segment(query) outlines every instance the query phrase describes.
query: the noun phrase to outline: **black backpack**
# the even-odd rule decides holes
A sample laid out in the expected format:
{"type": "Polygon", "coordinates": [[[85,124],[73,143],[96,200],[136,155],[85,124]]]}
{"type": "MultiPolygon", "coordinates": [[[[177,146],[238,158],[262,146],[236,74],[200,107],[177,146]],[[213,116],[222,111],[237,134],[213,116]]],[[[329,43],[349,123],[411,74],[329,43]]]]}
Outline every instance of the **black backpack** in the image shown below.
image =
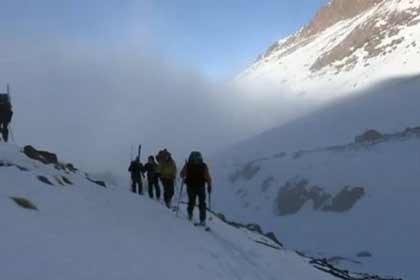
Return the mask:
{"type": "Polygon", "coordinates": [[[0,93],[0,104],[4,105],[8,105],[10,106],[11,104],[10,95],[6,93],[2,93],[1,95],[0,93]]]}
{"type": "Polygon", "coordinates": [[[10,99],[10,95],[8,94],[0,94],[0,119],[3,121],[9,122],[11,121],[12,113],[13,115],[10,99]]]}
{"type": "Polygon", "coordinates": [[[202,162],[196,163],[188,162],[186,166],[186,184],[191,187],[201,187],[205,186],[206,180],[207,165],[206,164],[202,162]]]}

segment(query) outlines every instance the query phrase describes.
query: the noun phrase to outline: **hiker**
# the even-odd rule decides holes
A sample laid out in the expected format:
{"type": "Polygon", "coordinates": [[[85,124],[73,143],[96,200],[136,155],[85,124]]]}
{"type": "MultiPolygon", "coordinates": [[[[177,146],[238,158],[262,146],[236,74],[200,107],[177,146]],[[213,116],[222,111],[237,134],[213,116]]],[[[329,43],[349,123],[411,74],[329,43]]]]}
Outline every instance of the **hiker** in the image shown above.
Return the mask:
{"type": "Polygon", "coordinates": [[[138,193],[143,196],[143,189],[142,176],[144,179],[144,167],[140,161],[139,157],[136,157],[136,159],[130,163],[128,170],[129,171],[131,175],[132,185],[132,191],[133,193],[137,193],[137,185],[138,187],[138,193]]]}
{"type": "Polygon", "coordinates": [[[206,196],[206,183],[207,185],[207,190],[210,196],[212,189],[212,181],[209,173],[208,166],[204,162],[202,156],[200,152],[194,151],[190,155],[188,160],[182,169],[181,173],[180,175],[187,187],[187,191],[189,200],[187,209],[189,221],[193,219],[193,211],[195,207],[197,196],[199,201],[199,211],[200,225],[205,225],[206,217],[207,213],[206,196]]]}
{"type": "Polygon", "coordinates": [[[163,194],[166,207],[171,208],[171,202],[174,195],[175,189],[175,182],[177,171],[176,164],[171,155],[165,148],[164,150],[160,151],[157,156],[158,162],[158,170],[160,179],[163,186],[164,194],[163,194]]]}
{"type": "Polygon", "coordinates": [[[152,200],[154,197],[154,193],[157,200],[160,200],[160,197],[161,193],[160,191],[159,180],[158,165],[155,161],[153,156],[149,156],[148,161],[148,162],[145,166],[145,172],[147,173],[148,189],[149,196],[152,200]]]}
{"type": "Polygon", "coordinates": [[[2,138],[4,142],[8,142],[9,134],[9,125],[12,119],[13,114],[12,107],[10,101],[9,95],[7,94],[0,94],[0,133],[2,134],[2,138]]]}

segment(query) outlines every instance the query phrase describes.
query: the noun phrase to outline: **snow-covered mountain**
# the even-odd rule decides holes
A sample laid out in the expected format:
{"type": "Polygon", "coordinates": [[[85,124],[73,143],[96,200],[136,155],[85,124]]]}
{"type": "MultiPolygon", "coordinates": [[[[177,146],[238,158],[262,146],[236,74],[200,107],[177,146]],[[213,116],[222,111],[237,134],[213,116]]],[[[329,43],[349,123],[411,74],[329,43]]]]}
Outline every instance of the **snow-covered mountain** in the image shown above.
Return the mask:
{"type": "Polygon", "coordinates": [[[245,89],[281,89],[288,94],[294,96],[303,96],[313,99],[328,99],[350,93],[389,78],[420,73],[419,59],[420,55],[420,1],[414,0],[333,0],[321,8],[311,21],[294,34],[275,43],[248,68],[239,75],[236,80],[245,89]]]}
{"type": "Polygon", "coordinates": [[[2,279],[16,280],[27,279],[91,279],[160,279],[253,279],[327,280],[340,279],[382,279],[367,275],[353,274],[335,269],[322,259],[311,259],[295,252],[287,250],[272,236],[263,234],[257,225],[245,226],[227,221],[221,216],[212,215],[210,232],[194,227],[187,220],[183,211],[177,219],[174,213],[155,201],[124,191],[119,188],[110,189],[100,181],[96,181],[70,164],[64,164],[53,154],[27,147],[23,150],[14,145],[0,144],[0,268],[2,279]]]}
{"type": "Polygon", "coordinates": [[[354,270],[379,272],[414,280],[420,275],[420,270],[415,260],[420,258],[420,222],[416,217],[420,210],[418,199],[420,195],[420,110],[420,75],[406,78],[391,79],[352,96],[340,100],[306,116],[266,132],[232,147],[213,160],[212,165],[216,170],[217,190],[216,194],[217,207],[228,216],[243,222],[256,222],[278,235],[287,245],[314,255],[322,255],[343,267],[350,267],[354,270]]]}
{"type": "Polygon", "coordinates": [[[412,260],[420,258],[420,222],[414,218],[420,210],[416,198],[420,196],[420,152],[420,110],[420,65],[420,1],[408,0],[332,0],[317,13],[311,21],[294,34],[275,43],[252,65],[236,78],[237,85],[257,96],[266,90],[285,97],[283,104],[278,104],[279,110],[297,108],[300,101],[313,105],[293,120],[280,120],[281,125],[229,148],[213,160],[220,192],[216,193],[219,209],[230,217],[245,222],[257,222],[276,234],[289,246],[315,256],[322,256],[343,268],[368,272],[373,271],[415,280],[420,273],[417,263],[412,260]]]}

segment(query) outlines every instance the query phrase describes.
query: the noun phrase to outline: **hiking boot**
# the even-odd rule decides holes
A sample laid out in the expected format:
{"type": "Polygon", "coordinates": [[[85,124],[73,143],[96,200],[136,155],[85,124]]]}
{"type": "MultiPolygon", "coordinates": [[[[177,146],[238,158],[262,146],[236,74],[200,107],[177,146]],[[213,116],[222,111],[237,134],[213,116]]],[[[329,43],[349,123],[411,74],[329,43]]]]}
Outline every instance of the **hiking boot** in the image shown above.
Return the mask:
{"type": "Polygon", "coordinates": [[[193,215],[192,214],[188,214],[188,220],[191,221],[192,221],[193,217],[193,215]]]}

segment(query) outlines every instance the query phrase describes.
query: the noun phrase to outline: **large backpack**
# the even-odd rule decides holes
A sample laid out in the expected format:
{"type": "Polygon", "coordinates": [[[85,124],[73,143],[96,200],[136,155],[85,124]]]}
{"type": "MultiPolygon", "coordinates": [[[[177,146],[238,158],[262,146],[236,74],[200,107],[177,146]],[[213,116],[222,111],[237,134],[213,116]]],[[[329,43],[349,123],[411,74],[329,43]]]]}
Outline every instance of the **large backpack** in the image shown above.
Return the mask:
{"type": "Polygon", "coordinates": [[[0,120],[3,121],[9,122],[11,121],[12,113],[11,103],[9,94],[0,94],[0,120]]]}
{"type": "Polygon", "coordinates": [[[193,151],[190,155],[188,161],[186,165],[186,182],[188,186],[195,187],[200,187],[204,186],[207,180],[206,177],[207,170],[207,166],[203,161],[202,155],[201,153],[197,151],[193,151]]]}
{"type": "Polygon", "coordinates": [[[10,99],[10,95],[6,93],[2,93],[1,95],[0,93],[0,104],[10,105],[11,103],[10,99]]]}
{"type": "Polygon", "coordinates": [[[186,168],[186,176],[185,180],[186,184],[190,187],[204,187],[206,182],[207,182],[206,173],[208,172],[207,169],[207,165],[204,163],[195,163],[197,164],[191,163],[187,163],[186,168]]]}

